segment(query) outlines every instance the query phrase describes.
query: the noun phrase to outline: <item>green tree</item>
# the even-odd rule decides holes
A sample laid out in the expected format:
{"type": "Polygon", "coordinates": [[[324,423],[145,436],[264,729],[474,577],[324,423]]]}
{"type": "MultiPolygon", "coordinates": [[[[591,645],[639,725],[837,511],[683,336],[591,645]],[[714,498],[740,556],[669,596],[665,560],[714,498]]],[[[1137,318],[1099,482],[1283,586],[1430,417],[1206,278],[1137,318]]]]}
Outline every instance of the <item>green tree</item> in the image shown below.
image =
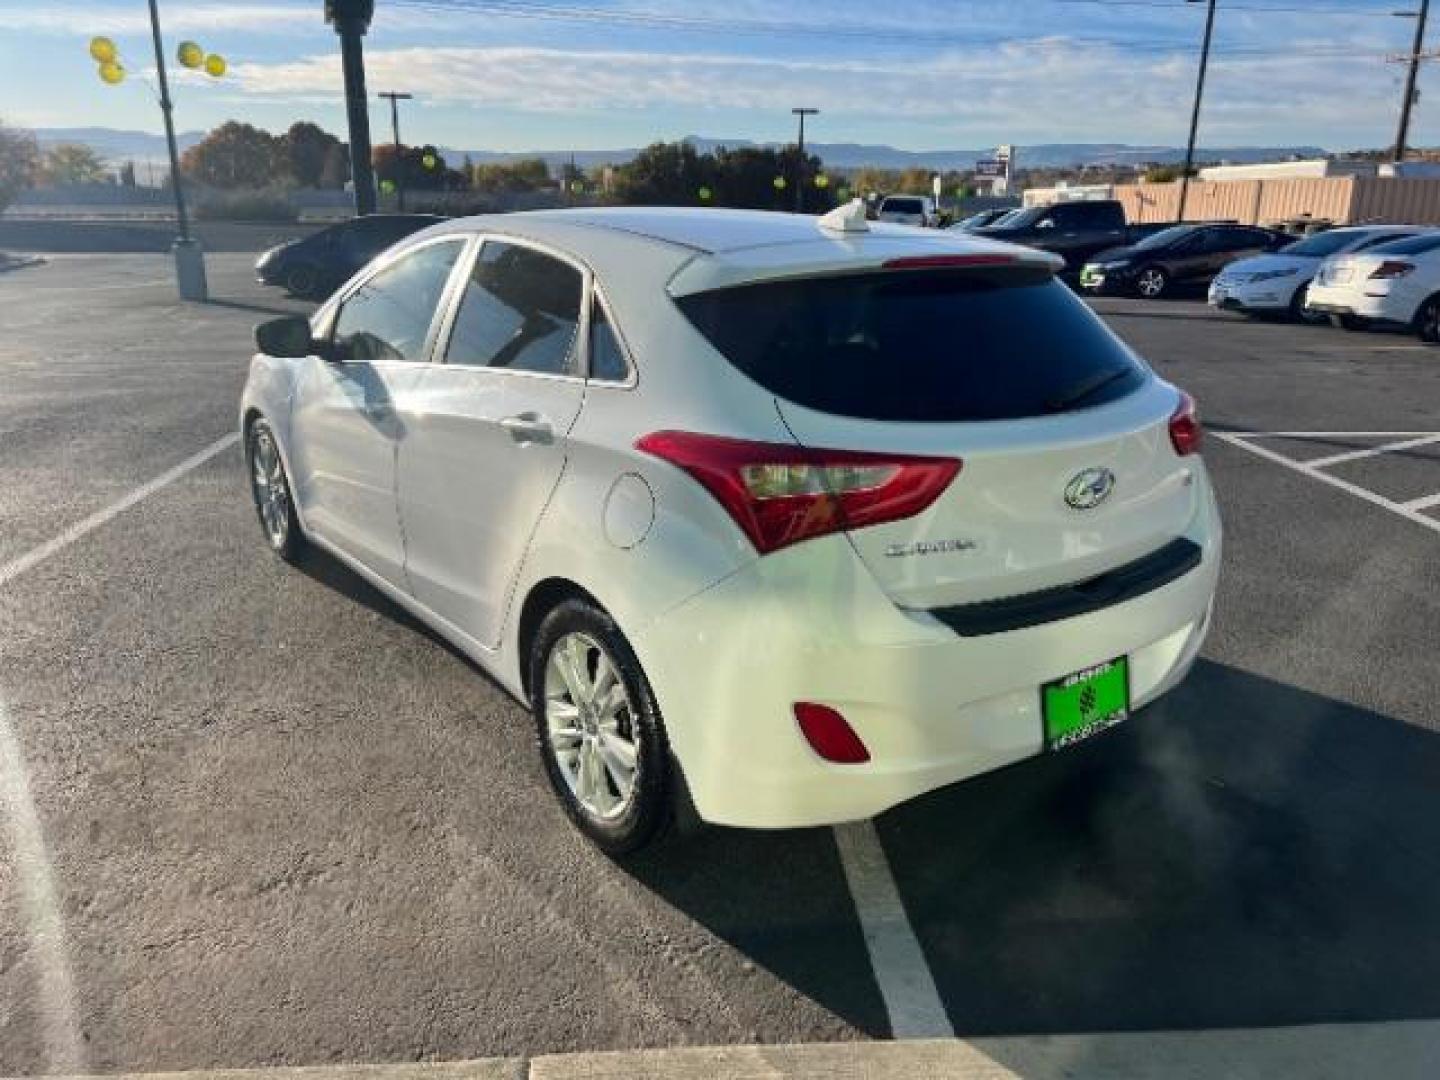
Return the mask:
{"type": "Polygon", "coordinates": [[[204,184],[223,189],[265,187],[274,184],[277,174],[285,174],[279,140],[263,130],[237,121],[228,121],[212,131],[199,143],[185,151],[181,163],[182,173],[204,184]]]}
{"type": "Polygon", "coordinates": [[[640,151],[633,159],[615,171],[615,194],[619,201],[631,204],[666,205],[692,205],[700,201],[698,193],[702,187],[715,188],[714,158],[697,154],[694,146],[686,142],[663,143],[657,142],[640,151]]]}
{"type": "Polygon", "coordinates": [[[471,185],[477,191],[489,194],[525,192],[542,189],[552,185],[548,167],[542,158],[534,158],[504,163],[488,163],[471,166],[471,185]]]}
{"type": "Polygon", "coordinates": [[[103,162],[89,145],[74,143],[59,143],[45,150],[40,161],[37,180],[47,184],[83,184],[100,182],[107,174],[103,162]]]}
{"type": "Polygon", "coordinates": [[[33,183],[37,169],[39,157],[37,145],[33,136],[29,131],[9,126],[0,121],[0,211],[9,205],[19,193],[33,183]]]}
{"type": "Polygon", "coordinates": [[[279,138],[279,150],[285,161],[288,173],[297,184],[304,187],[321,187],[332,148],[340,146],[339,140],[312,122],[306,121],[297,121],[279,138]]]}

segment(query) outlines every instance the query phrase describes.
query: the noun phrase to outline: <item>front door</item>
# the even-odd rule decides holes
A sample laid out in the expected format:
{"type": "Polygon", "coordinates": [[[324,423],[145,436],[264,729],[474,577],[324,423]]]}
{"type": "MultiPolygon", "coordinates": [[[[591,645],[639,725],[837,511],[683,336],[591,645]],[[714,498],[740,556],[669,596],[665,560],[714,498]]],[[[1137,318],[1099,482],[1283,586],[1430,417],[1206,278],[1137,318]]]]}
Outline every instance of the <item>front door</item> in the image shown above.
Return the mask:
{"type": "Polygon", "coordinates": [[[404,556],[395,496],[397,446],[406,434],[395,407],[417,384],[427,363],[437,309],[465,241],[454,239],[425,245],[385,265],[343,299],[332,322],[329,358],[309,357],[298,381],[291,425],[291,454],[297,497],[307,528],[397,586],[403,587],[404,556]]]}
{"type": "Polygon", "coordinates": [[[534,530],[566,466],[567,435],[582,406],[586,386],[579,363],[586,274],[580,267],[561,257],[511,240],[485,240],[459,293],[443,349],[418,386],[399,403],[399,420],[406,432],[399,445],[399,492],[401,520],[406,540],[406,572],[414,597],[466,635],[487,648],[498,645],[513,584],[534,530]]]}

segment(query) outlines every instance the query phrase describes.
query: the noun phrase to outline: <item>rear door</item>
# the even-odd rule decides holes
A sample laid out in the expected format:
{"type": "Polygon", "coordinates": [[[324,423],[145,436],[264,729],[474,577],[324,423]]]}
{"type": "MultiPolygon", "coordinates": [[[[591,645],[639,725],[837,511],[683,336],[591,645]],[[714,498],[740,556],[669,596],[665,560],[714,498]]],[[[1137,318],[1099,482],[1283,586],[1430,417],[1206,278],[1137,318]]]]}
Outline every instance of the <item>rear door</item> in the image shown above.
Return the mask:
{"type": "Polygon", "coordinates": [[[1184,532],[1196,513],[1191,467],[1169,444],[1168,421],[1178,402],[1177,391],[1155,378],[1068,289],[1044,275],[968,271],[905,271],[757,285],[683,299],[680,306],[730,361],[777,396],[777,406],[795,438],[806,447],[959,457],[963,467],[943,495],[916,517],[850,531],[856,551],[897,605],[931,608],[1011,596],[1082,580],[1157,550],[1184,532]],[[1065,495],[1079,477],[1109,476],[1110,491],[1097,505],[1077,507],[1065,495]]]}
{"type": "Polygon", "coordinates": [[[582,406],[585,388],[580,349],[589,281],[588,271],[562,254],[508,238],[485,238],[459,286],[438,354],[441,358],[400,405],[405,435],[399,450],[399,498],[406,545],[406,571],[415,598],[470,637],[488,647],[497,646],[511,587],[534,529],[566,465],[567,436],[582,406]]]}

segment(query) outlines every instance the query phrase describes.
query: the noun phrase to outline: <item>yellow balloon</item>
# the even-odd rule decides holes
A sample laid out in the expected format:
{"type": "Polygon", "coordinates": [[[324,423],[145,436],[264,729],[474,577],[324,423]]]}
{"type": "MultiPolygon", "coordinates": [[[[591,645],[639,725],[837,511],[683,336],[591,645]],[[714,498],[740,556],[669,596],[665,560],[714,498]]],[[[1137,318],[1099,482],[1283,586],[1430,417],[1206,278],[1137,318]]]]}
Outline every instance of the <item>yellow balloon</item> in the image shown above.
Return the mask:
{"type": "Polygon", "coordinates": [[[224,75],[227,69],[227,65],[225,59],[218,54],[210,54],[205,58],[204,65],[205,71],[212,77],[220,77],[224,75]]]}
{"type": "Polygon", "coordinates": [[[93,59],[103,64],[113,62],[117,55],[117,50],[113,41],[106,37],[98,36],[91,39],[89,46],[89,52],[93,59]]]}
{"type": "Polygon", "coordinates": [[[776,176],[773,181],[773,185],[776,190],[782,190],[786,188],[787,182],[783,176],[776,176]]]}
{"type": "Polygon", "coordinates": [[[200,45],[192,41],[184,41],[177,47],[177,60],[184,67],[188,69],[199,69],[205,62],[205,54],[200,45]]]}
{"type": "Polygon", "coordinates": [[[98,69],[100,78],[108,85],[117,85],[125,79],[125,69],[117,62],[112,60],[100,64],[98,69]]]}

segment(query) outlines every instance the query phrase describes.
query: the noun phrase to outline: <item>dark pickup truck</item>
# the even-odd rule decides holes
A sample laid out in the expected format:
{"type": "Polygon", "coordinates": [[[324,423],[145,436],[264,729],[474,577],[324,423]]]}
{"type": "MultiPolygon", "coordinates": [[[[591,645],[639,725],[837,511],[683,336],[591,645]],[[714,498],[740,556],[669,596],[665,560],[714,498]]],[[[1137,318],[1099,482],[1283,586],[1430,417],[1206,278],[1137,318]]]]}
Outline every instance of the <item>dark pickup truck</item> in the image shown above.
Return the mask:
{"type": "Polygon", "coordinates": [[[1127,225],[1123,206],[1118,200],[1085,200],[1026,208],[1007,218],[1003,225],[973,229],[975,235],[1024,245],[1052,252],[1064,257],[1068,271],[1077,271],[1096,254],[1111,248],[1127,246],[1166,226],[1162,225],[1127,225]]]}

